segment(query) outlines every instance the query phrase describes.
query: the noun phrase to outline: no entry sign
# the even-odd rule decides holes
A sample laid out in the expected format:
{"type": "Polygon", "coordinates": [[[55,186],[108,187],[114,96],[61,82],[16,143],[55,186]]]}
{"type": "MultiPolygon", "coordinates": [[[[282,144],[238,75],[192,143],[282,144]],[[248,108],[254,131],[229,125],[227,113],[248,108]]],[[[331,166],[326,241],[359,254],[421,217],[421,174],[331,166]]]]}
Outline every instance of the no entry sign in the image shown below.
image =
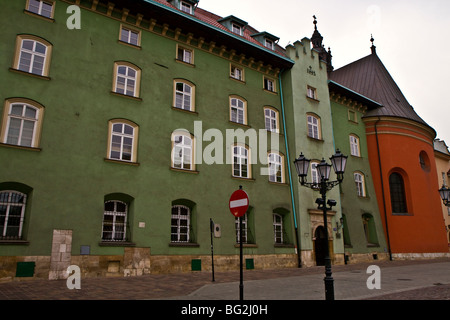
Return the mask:
{"type": "Polygon", "coordinates": [[[231,196],[229,201],[229,205],[230,211],[235,217],[240,217],[244,215],[246,213],[249,206],[249,201],[248,196],[246,192],[240,189],[234,192],[231,196]]]}

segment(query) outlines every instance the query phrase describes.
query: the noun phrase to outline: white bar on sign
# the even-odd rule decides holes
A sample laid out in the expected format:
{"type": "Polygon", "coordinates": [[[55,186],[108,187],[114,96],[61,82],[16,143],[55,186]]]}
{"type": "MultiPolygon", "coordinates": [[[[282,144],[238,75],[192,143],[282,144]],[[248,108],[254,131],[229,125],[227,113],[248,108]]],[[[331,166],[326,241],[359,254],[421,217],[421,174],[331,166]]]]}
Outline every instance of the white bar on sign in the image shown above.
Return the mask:
{"type": "Polygon", "coordinates": [[[248,204],[248,199],[242,199],[238,200],[232,201],[230,203],[230,208],[233,208],[245,206],[248,204]]]}

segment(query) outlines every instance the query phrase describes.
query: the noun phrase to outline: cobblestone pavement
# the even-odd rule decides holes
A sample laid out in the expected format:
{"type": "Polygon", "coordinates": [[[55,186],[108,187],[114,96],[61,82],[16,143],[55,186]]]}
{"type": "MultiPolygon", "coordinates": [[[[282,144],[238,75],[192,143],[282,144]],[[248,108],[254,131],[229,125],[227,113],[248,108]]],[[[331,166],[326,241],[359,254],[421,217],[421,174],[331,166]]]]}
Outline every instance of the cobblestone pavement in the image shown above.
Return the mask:
{"type": "MultiPolygon", "coordinates": [[[[219,285],[234,284],[239,282],[239,271],[223,272],[216,272],[214,276],[216,281],[212,282],[212,272],[203,271],[179,274],[148,275],[139,277],[117,278],[99,278],[81,279],[81,290],[69,290],[66,285],[66,280],[51,281],[47,280],[29,280],[6,282],[0,283],[0,300],[118,300],[189,299],[204,288],[219,285]]],[[[356,299],[381,300],[450,300],[450,282],[443,283],[437,282],[427,287],[417,288],[412,282],[410,288],[397,292],[369,297],[360,297],[356,299]]],[[[317,275],[319,280],[315,280],[314,285],[317,285],[318,291],[323,291],[323,279],[324,267],[312,267],[310,268],[298,268],[275,270],[244,270],[244,283],[254,280],[287,281],[291,278],[317,275]]],[[[333,266],[333,275],[339,276],[340,274],[359,273],[367,278],[366,270],[369,265],[378,265],[381,269],[394,267],[430,265],[437,263],[450,263],[450,259],[436,259],[432,260],[398,261],[375,261],[371,263],[355,264],[333,266]]],[[[406,284],[409,279],[396,279],[403,280],[406,284]]]]}

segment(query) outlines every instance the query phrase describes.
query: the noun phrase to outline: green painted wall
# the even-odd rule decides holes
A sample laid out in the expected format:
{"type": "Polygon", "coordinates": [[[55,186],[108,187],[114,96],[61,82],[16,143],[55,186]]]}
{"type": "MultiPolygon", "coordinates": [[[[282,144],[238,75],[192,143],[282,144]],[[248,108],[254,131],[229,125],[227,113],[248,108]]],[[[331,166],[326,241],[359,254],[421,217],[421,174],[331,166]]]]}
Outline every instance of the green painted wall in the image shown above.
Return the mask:
{"type": "Polygon", "coordinates": [[[341,186],[341,199],[342,209],[346,223],[344,231],[346,239],[345,251],[354,254],[361,253],[386,252],[387,248],[374,188],[370,169],[366,139],[365,126],[361,118],[363,115],[363,109],[353,108],[336,101],[332,99],[331,104],[333,119],[333,124],[336,147],[349,156],[347,161],[346,176],[341,186]],[[366,196],[362,197],[357,194],[354,176],[355,171],[364,174],[365,180],[366,196]],[[351,134],[359,137],[360,145],[360,157],[351,155],[350,144],[349,138],[351,134]],[[369,215],[373,217],[373,223],[369,223],[369,230],[372,243],[366,239],[363,222],[363,216],[369,215]],[[348,110],[352,110],[356,113],[357,121],[349,121],[348,110]]]}
{"type": "MultiPolygon", "coordinates": [[[[285,221],[285,229],[292,244],[294,239],[290,192],[288,184],[276,185],[268,182],[268,177],[259,175],[260,165],[254,165],[252,171],[254,179],[245,181],[231,178],[231,165],[197,165],[198,174],[170,171],[171,135],[175,129],[184,128],[194,134],[194,121],[203,121],[203,130],[214,128],[221,130],[243,128],[229,122],[229,95],[234,94],[244,97],[248,102],[248,121],[251,128],[264,129],[264,106],[269,105],[281,111],[280,95],[263,91],[263,73],[246,67],[245,84],[229,79],[229,60],[201,49],[195,48],[195,68],[175,61],[177,42],[170,38],[146,31],[142,32],[142,50],[118,43],[120,22],[82,8],[81,30],[66,29],[68,3],[56,1],[55,22],[50,22],[24,13],[25,1],[8,1],[0,13],[0,20],[8,21],[0,31],[0,110],[3,114],[3,102],[9,97],[22,97],[35,100],[45,107],[40,152],[0,146],[1,171],[0,183],[9,182],[21,183],[31,188],[26,214],[24,235],[29,245],[0,245],[1,255],[50,255],[53,229],[73,229],[72,254],[77,255],[82,245],[90,245],[92,255],[123,254],[123,247],[100,247],[104,197],[112,193],[123,193],[133,198],[130,209],[129,221],[131,240],[138,247],[151,247],[151,254],[210,254],[209,218],[222,226],[222,237],[215,239],[215,254],[236,254],[234,220],[228,208],[229,197],[241,184],[250,197],[252,232],[258,247],[244,249],[248,254],[294,253],[294,248],[274,248],[272,210],[277,207],[287,208],[289,213],[285,221]],[[12,64],[17,34],[32,34],[45,39],[54,45],[49,81],[9,71],[12,64]],[[139,125],[138,166],[105,162],[108,134],[108,121],[115,118],[129,119],[139,125]],[[193,223],[198,247],[183,248],[170,246],[171,204],[176,199],[187,199],[195,203],[193,223]],[[113,75],[113,63],[118,60],[129,61],[142,69],[140,102],[111,94],[113,75]],[[196,115],[172,109],[173,93],[173,82],[175,78],[187,79],[196,85],[196,115]],[[145,228],[138,228],[139,222],[145,222],[145,228]]],[[[281,152],[285,154],[283,139],[280,139],[281,152]]]]}

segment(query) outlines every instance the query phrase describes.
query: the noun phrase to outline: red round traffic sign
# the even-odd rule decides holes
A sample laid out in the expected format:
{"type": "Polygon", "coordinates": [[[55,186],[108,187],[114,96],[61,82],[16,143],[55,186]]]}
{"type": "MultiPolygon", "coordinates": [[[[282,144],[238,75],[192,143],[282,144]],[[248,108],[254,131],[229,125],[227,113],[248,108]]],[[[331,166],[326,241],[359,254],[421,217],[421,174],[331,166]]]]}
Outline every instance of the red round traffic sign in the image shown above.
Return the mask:
{"type": "Polygon", "coordinates": [[[246,213],[249,206],[249,201],[248,196],[246,192],[240,189],[241,190],[236,190],[231,196],[229,202],[229,208],[231,213],[236,217],[240,217],[244,215],[246,213]]]}

